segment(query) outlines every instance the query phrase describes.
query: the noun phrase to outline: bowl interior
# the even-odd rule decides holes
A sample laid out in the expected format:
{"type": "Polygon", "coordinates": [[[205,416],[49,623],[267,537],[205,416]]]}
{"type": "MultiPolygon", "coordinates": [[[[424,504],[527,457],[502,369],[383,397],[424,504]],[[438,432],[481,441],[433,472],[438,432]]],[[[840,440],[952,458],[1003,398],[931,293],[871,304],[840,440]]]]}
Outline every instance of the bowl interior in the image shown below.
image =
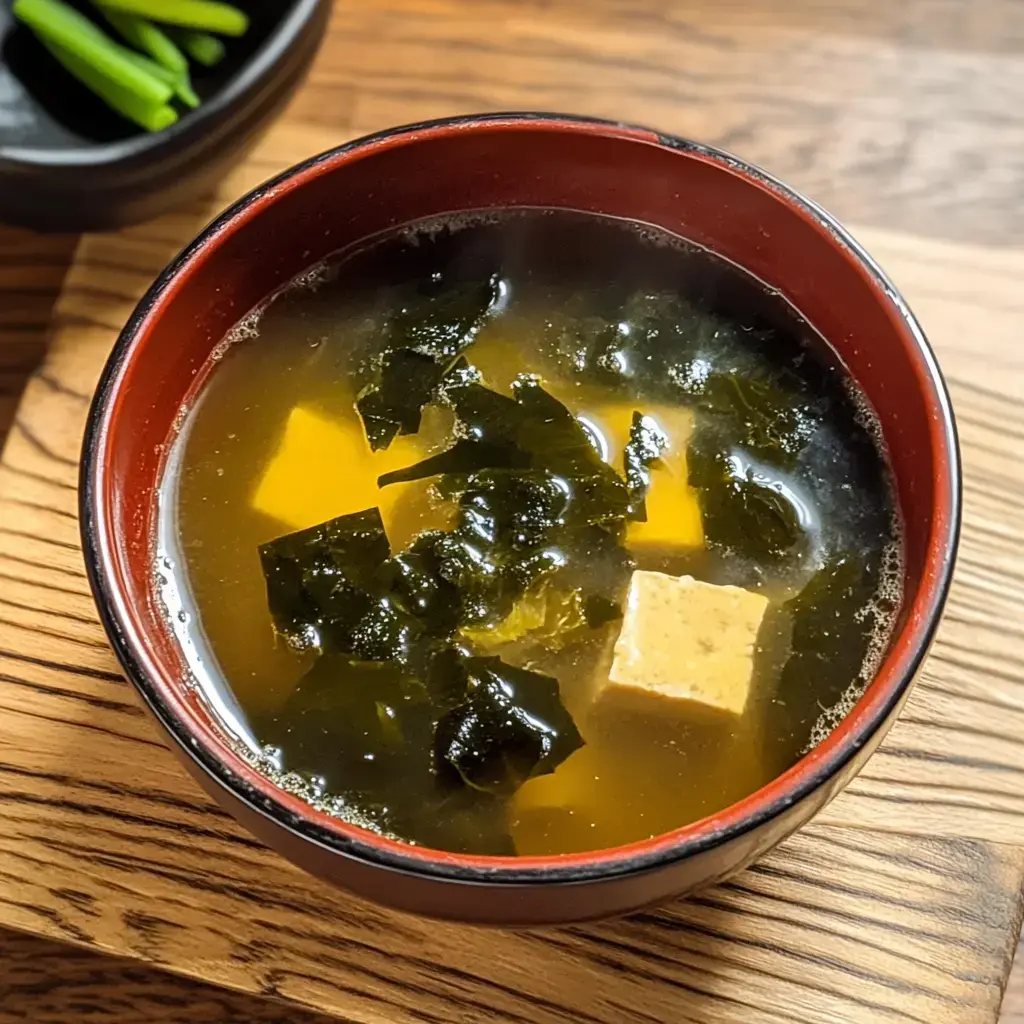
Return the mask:
{"type": "MultiPolygon", "coordinates": [[[[15,22],[7,5],[0,5],[0,151],[7,145],[26,149],[77,150],[117,142],[144,134],[141,130],[118,115],[69,74],[27,27],[15,22]]],[[[251,0],[245,6],[252,19],[250,30],[240,39],[224,39],[227,54],[222,62],[209,70],[191,62],[193,84],[203,101],[220,91],[262,46],[295,3],[282,4],[269,0],[251,0]]],[[[112,28],[108,31],[112,38],[122,41],[112,28]]]]}
{"type": "MultiPolygon", "coordinates": [[[[721,815],[638,846],[668,850],[745,821],[827,777],[876,726],[907,684],[941,606],[955,535],[957,465],[948,408],[930,353],[891,287],[826,217],[761,174],[712,151],[638,130],[598,123],[518,115],[401,130],[327,154],[248,196],[178,259],[144,300],[124,333],[101,386],[86,454],[85,535],[117,645],[149,702],[195,754],[245,780],[249,801],[278,809],[343,841],[397,847],[405,858],[476,861],[404,847],[325,817],[256,775],[234,752],[219,723],[186,680],[184,663],[153,588],[155,499],[165,448],[181,407],[214,347],[243,315],[305,268],[350,243],[409,220],[461,210],[528,205],[592,211],[650,222],[714,249],[782,291],[831,343],[867,393],[879,416],[894,468],[906,533],[905,602],[897,633],[876,679],[849,717],[831,737],[781,778],[721,815]]],[[[579,855],[590,860],[624,857],[635,850],[623,847],[611,854],[579,855]]]]}

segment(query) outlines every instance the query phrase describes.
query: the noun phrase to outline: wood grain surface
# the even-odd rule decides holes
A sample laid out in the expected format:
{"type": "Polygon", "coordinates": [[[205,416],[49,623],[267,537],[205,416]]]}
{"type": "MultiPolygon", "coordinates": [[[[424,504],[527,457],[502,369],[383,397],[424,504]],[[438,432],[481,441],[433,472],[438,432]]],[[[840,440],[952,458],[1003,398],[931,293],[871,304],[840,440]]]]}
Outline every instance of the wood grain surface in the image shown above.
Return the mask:
{"type": "Polygon", "coordinates": [[[34,1024],[174,1024],[326,1024],[335,1019],[305,1012],[271,999],[257,999],[214,986],[187,980],[124,958],[102,956],[88,950],[20,933],[0,931],[0,1022],[30,1021],[34,1024]]]}
{"type": "MultiPolygon", "coordinates": [[[[1024,7],[1015,0],[873,2],[584,0],[453,3],[376,0],[337,8],[325,50],[288,115],[216,196],[137,229],[81,241],[54,315],[47,309],[64,270],[67,242],[0,233],[0,383],[8,385],[40,356],[42,324],[54,329],[46,360],[29,381],[0,463],[0,925],[140,959],[175,972],[357,1021],[819,1022],[994,1021],[1020,926],[1024,853],[1024,637],[1019,610],[1024,592],[1024,476],[1015,453],[1024,434],[1024,292],[1024,232],[1024,7]],[[512,107],[567,109],[641,121],[724,144],[769,167],[860,226],[854,230],[902,286],[940,353],[957,408],[966,468],[966,523],[957,580],[940,638],[903,718],[859,779],[817,821],[761,864],[700,899],[604,925],[515,934],[431,924],[380,910],[314,883],[259,845],[197,791],[141,714],[107,647],[83,576],[76,521],[77,456],[86,403],[114,335],[157,270],[228,199],[286,164],[364,131],[437,114],[512,107]]],[[[0,1021],[10,1003],[0,974],[0,1021]]]]}

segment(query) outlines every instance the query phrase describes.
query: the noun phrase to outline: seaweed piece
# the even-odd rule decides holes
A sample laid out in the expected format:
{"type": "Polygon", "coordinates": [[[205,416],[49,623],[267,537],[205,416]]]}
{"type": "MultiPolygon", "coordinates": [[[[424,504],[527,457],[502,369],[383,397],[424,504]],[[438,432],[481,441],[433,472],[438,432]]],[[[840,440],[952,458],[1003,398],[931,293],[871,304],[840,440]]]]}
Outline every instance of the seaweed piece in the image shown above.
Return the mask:
{"type": "Polygon", "coordinates": [[[456,707],[464,699],[468,684],[468,675],[465,665],[463,652],[449,643],[433,650],[425,661],[422,675],[433,705],[439,715],[456,707]]]}
{"type": "Polygon", "coordinates": [[[405,666],[419,666],[437,640],[449,636],[454,629],[458,605],[456,590],[439,576],[437,568],[422,552],[411,551],[392,557],[377,508],[333,519],[324,524],[271,541],[260,549],[272,617],[277,633],[298,650],[311,647],[363,661],[392,661],[405,666]]]}
{"type": "Polygon", "coordinates": [[[396,435],[414,433],[419,430],[423,408],[435,395],[445,373],[445,367],[431,356],[408,348],[402,348],[385,354],[382,360],[379,382],[365,386],[356,403],[356,407],[363,420],[366,435],[373,450],[387,448],[396,435]]]}
{"type": "Polygon", "coordinates": [[[437,399],[447,382],[460,382],[469,365],[462,357],[440,363],[432,356],[407,347],[386,353],[382,358],[379,380],[366,384],[356,402],[371,449],[376,451],[388,447],[396,435],[419,432],[424,405],[437,399]]]}
{"type": "Polygon", "coordinates": [[[456,530],[479,544],[502,549],[509,553],[535,549],[549,538],[552,530],[563,524],[571,493],[565,483],[546,470],[518,472],[486,469],[467,478],[460,499],[456,530]]]}
{"type": "Polygon", "coordinates": [[[267,588],[269,606],[275,629],[289,644],[299,649],[322,646],[327,632],[343,634],[353,629],[370,608],[371,601],[366,593],[379,568],[389,557],[390,549],[378,508],[339,517],[319,525],[284,536],[261,546],[259,551],[267,588]]]}
{"type": "Polygon", "coordinates": [[[537,378],[525,375],[513,382],[512,391],[522,419],[520,430],[519,443],[533,454],[544,457],[549,467],[555,471],[566,466],[574,468],[580,465],[605,466],[591,437],[565,405],[544,389],[537,378]]]}
{"type": "Polygon", "coordinates": [[[583,601],[583,612],[586,624],[592,629],[597,628],[622,617],[623,613],[621,605],[598,594],[590,594],[583,601]]]}
{"type": "Polygon", "coordinates": [[[466,439],[460,439],[447,449],[410,466],[383,474],[378,479],[378,486],[383,487],[396,483],[413,481],[437,475],[465,475],[488,468],[524,468],[529,465],[529,457],[513,444],[466,439]]]}
{"type": "Polygon", "coordinates": [[[445,686],[462,688],[446,695],[394,663],[354,661],[335,654],[322,655],[299,683],[280,715],[261,724],[260,741],[282,749],[285,770],[323,778],[327,790],[355,808],[358,823],[370,823],[381,832],[417,837],[418,841],[443,849],[482,854],[513,854],[503,802],[438,776],[434,737],[439,716],[465,698],[466,674],[457,651],[445,647],[435,658],[444,664],[445,686]]]}
{"type": "Polygon", "coordinates": [[[516,399],[497,392],[476,381],[469,381],[449,388],[446,394],[464,428],[467,436],[475,440],[522,447],[520,433],[528,424],[528,417],[523,407],[516,399]]]}
{"type": "Polygon", "coordinates": [[[453,632],[459,620],[460,600],[458,588],[443,575],[440,555],[429,544],[415,542],[408,550],[397,554],[382,566],[379,576],[393,602],[407,615],[416,617],[428,631],[437,636],[447,636],[453,632]]]}
{"type": "Polygon", "coordinates": [[[331,791],[340,794],[387,792],[390,796],[416,801],[410,790],[433,785],[435,773],[434,734],[438,717],[424,682],[393,661],[377,662],[354,660],[341,654],[329,653],[321,655],[299,682],[282,711],[260,729],[260,740],[283,749],[286,770],[325,777],[331,791]]]}
{"type": "Polygon", "coordinates": [[[625,447],[623,456],[626,484],[629,490],[630,508],[629,519],[645,523],[647,518],[645,497],[651,482],[649,467],[660,458],[668,444],[668,438],[653,420],[634,410],[628,442],[625,447]]]}
{"type": "Polygon", "coordinates": [[[557,680],[542,674],[509,666],[496,657],[476,657],[465,659],[469,680],[466,701],[439,720],[436,735],[438,761],[458,773],[464,783],[474,789],[495,794],[510,795],[530,777],[550,773],[584,742],[560,698],[557,680]]]}
{"type": "Polygon", "coordinates": [[[363,613],[354,624],[341,626],[336,619],[328,620],[324,639],[330,649],[348,653],[354,657],[370,661],[395,661],[401,665],[417,665],[428,642],[429,634],[420,618],[406,612],[386,594],[375,589],[360,596],[364,604],[363,613]]]}
{"type": "Polygon", "coordinates": [[[470,344],[500,295],[500,279],[495,274],[483,281],[467,282],[449,285],[442,274],[436,273],[426,285],[425,291],[406,302],[387,324],[389,348],[406,347],[415,349],[440,361],[451,360],[470,344]]]}
{"type": "Polygon", "coordinates": [[[870,615],[861,616],[858,620],[860,628],[850,628],[851,613],[863,608],[870,600],[877,584],[877,571],[852,552],[833,557],[816,573],[797,595],[784,605],[784,609],[793,619],[791,646],[795,653],[815,656],[821,661],[840,666],[843,675],[855,676],[861,665],[867,641],[874,624],[870,615]]]}
{"type": "MultiPolygon", "coordinates": [[[[501,856],[514,856],[517,852],[508,827],[506,802],[503,798],[463,786],[456,789],[444,791],[440,797],[425,803],[417,816],[415,834],[419,843],[438,849],[478,855],[501,856]]],[[[412,835],[412,829],[404,828],[403,833],[412,835]]]]}
{"type": "Polygon", "coordinates": [[[513,386],[515,400],[522,412],[523,421],[518,438],[520,446],[531,453],[533,468],[544,470],[569,483],[570,499],[564,517],[565,525],[574,527],[623,518],[628,514],[629,496],[626,487],[616,471],[603,460],[589,433],[563,404],[543,389],[536,377],[522,377],[513,386]]]}
{"type": "Polygon", "coordinates": [[[852,551],[832,557],[781,610],[791,621],[790,655],[783,666],[776,698],[773,702],[773,714],[783,720],[781,735],[792,735],[797,748],[805,747],[821,710],[838,704],[860,674],[877,621],[870,609],[877,585],[877,571],[861,553],[852,551]],[[806,694],[814,692],[816,699],[808,702],[806,694]]]}
{"type": "Polygon", "coordinates": [[[445,532],[431,531],[420,536],[413,545],[414,550],[429,551],[438,568],[439,576],[454,586],[458,594],[457,611],[460,625],[499,621],[510,612],[517,595],[510,578],[502,572],[502,567],[493,560],[493,552],[483,549],[457,531],[445,532]]]}
{"type": "Polygon", "coordinates": [[[612,390],[635,394],[638,379],[661,390],[667,399],[681,390],[689,392],[688,382],[700,382],[703,357],[722,352],[721,322],[709,313],[700,309],[676,291],[652,291],[638,290],[608,309],[605,316],[588,316],[571,300],[550,316],[546,325],[544,344],[560,362],[581,378],[612,390]]]}
{"type": "Polygon", "coordinates": [[[362,420],[365,434],[372,451],[386,449],[400,432],[401,424],[387,405],[381,393],[375,385],[368,385],[360,394],[356,402],[356,408],[362,420]]]}
{"type": "Polygon", "coordinates": [[[706,544],[711,548],[762,562],[777,560],[808,540],[799,509],[783,474],[770,467],[753,461],[741,450],[730,447],[712,431],[699,429],[691,440],[688,452],[689,483],[701,493],[701,512],[706,544]]]}
{"type": "Polygon", "coordinates": [[[566,591],[551,584],[550,580],[545,579],[531,587],[516,601],[508,615],[496,624],[479,627],[465,627],[459,631],[458,638],[469,643],[474,650],[487,652],[522,641],[537,644],[549,650],[560,650],[577,638],[582,627],[598,624],[590,621],[585,611],[587,601],[579,590],[566,591]]]}
{"type": "Polygon", "coordinates": [[[808,395],[804,383],[793,372],[778,370],[769,376],[750,367],[745,372],[729,371],[711,371],[705,379],[698,400],[698,407],[736,445],[741,446],[758,458],[784,469],[792,469],[818,427],[821,419],[816,400],[808,395]]]}

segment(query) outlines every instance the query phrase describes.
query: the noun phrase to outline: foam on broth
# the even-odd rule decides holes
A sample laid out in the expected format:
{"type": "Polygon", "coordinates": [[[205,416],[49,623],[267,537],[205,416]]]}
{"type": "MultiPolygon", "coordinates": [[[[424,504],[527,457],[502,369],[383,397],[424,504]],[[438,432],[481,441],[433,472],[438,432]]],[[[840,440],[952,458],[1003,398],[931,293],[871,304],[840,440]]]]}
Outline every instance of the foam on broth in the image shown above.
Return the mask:
{"type": "MultiPolygon", "coordinates": [[[[770,599],[769,627],[760,633],[752,696],[742,717],[654,716],[594,706],[595,679],[606,673],[619,622],[548,658],[538,668],[558,678],[564,700],[587,744],[554,771],[532,800],[530,782],[508,802],[507,820],[518,854],[547,854],[610,847],[667,831],[722,809],[771,780],[827,735],[855,703],[884,653],[902,597],[902,542],[878,424],[867,401],[820,337],[778,294],[729,263],[660,229],[570,212],[536,210],[442,218],[406,227],[308,270],[238,325],[210,357],[217,363],[173,440],[160,496],[157,582],[198,684],[254,763],[287,789],[351,822],[391,834],[388,824],[314,774],[289,772],[287,747],[267,749],[261,741],[264,722],[273,721],[316,656],[283,646],[272,627],[258,547],[293,529],[252,507],[253,491],[277,452],[288,416],[299,405],[348,430],[363,431],[354,405],[363,371],[379,351],[382,325],[414,284],[436,275],[467,280],[499,274],[503,296],[465,353],[491,387],[501,390],[522,371],[538,374],[577,417],[601,430],[611,400],[689,405],[691,392],[714,367],[694,358],[657,378],[611,354],[599,373],[620,375],[613,386],[602,386],[560,340],[553,324],[600,317],[627,333],[637,325],[619,316],[636,294],[679,293],[692,305],[713,349],[717,329],[751,336],[743,358],[755,370],[785,362],[788,371],[810,380],[826,411],[796,469],[777,474],[806,512],[807,549],[801,557],[765,565],[732,551],[663,549],[635,554],[641,568],[757,589],[770,599]],[[789,671],[792,625],[785,608],[833,552],[842,550],[868,567],[876,583],[867,599],[844,609],[835,627],[856,637],[858,660],[799,687],[800,673],[789,671]]],[[[442,450],[451,436],[442,415],[422,430],[421,454],[442,450]]],[[[405,510],[405,534],[411,537],[433,515],[425,488],[421,505],[405,510]]],[[[343,467],[314,466],[310,473],[351,472],[343,467]]]]}

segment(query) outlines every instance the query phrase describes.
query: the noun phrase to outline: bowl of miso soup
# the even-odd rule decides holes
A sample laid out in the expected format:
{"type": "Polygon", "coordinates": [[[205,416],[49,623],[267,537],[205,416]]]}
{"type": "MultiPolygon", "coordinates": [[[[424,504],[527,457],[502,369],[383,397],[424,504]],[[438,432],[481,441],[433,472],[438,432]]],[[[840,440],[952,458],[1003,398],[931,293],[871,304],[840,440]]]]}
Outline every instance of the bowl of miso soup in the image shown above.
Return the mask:
{"type": "Polygon", "coordinates": [[[307,161],[251,192],[206,229],[161,275],[123,330],[98,387],[85,442],[81,517],[88,570],[107,632],[129,678],[198,781],[256,835],[309,871],[371,899],[418,913],[511,926],[616,914],[718,881],[750,863],[810,818],[855,775],[896,718],[935,631],[952,572],[959,521],[959,466],[952,411],[932,352],[903,299],[867,254],[832,217],[773,178],[725,153],[640,128],[554,115],[512,114],[442,120],[372,135],[307,161]]]}

